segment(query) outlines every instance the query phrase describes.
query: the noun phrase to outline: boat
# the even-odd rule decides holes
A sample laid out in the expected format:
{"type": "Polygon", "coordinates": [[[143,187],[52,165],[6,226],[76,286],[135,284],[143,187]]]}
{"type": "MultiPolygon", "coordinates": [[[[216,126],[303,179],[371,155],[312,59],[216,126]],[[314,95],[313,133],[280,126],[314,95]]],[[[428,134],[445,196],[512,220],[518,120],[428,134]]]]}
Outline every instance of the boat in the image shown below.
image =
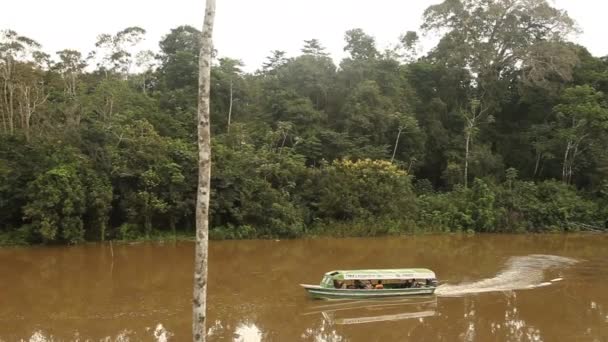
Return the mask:
{"type": "Polygon", "coordinates": [[[428,269],[420,268],[408,268],[404,269],[379,269],[357,270],[341,270],[326,272],[319,285],[300,284],[308,293],[312,297],[318,299],[357,299],[380,298],[420,295],[430,295],[434,293],[437,286],[437,280],[434,272],[428,269]],[[380,282],[382,286],[377,286],[380,282]],[[367,284],[368,288],[364,288],[367,284]]]}

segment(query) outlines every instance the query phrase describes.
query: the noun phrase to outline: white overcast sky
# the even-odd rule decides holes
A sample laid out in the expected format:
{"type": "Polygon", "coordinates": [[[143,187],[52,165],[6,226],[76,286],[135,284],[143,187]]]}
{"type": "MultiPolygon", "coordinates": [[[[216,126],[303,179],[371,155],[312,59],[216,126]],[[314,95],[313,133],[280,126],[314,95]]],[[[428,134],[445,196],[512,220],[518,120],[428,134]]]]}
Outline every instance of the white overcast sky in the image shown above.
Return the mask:
{"type": "MultiPolygon", "coordinates": [[[[243,60],[248,71],[257,70],[271,50],[286,50],[290,56],[296,55],[305,39],[318,38],[336,60],[343,56],[343,37],[346,30],[359,27],[375,37],[380,48],[395,44],[399,36],[409,30],[418,30],[424,8],[442,0],[223,0],[217,0],[217,10],[214,43],[219,55],[243,60]]],[[[27,0],[7,1],[0,12],[0,29],[12,29],[41,43],[45,51],[51,53],[66,48],[77,49],[85,53],[93,49],[96,36],[101,33],[114,33],[128,26],[140,26],[148,31],[144,47],[156,50],[161,37],[174,27],[186,24],[201,28],[205,0],[27,0]]],[[[573,39],[586,47],[596,56],[608,56],[608,46],[606,16],[608,9],[608,0],[550,0],[559,8],[566,9],[584,32],[573,39]]],[[[427,39],[424,49],[430,48],[431,43],[427,39]]]]}

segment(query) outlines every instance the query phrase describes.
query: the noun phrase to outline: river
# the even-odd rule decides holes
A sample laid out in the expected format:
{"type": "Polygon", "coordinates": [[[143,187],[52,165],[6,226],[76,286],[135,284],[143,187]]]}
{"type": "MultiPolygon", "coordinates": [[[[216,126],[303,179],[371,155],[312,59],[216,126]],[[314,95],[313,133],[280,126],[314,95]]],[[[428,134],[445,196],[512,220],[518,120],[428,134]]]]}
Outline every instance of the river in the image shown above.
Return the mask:
{"type": "MultiPolygon", "coordinates": [[[[287,241],[213,241],[210,245],[208,304],[209,341],[608,341],[608,235],[573,235],[440,235],[387,238],[293,240],[287,241]],[[319,283],[323,272],[335,269],[415,267],[428,267],[436,272],[441,283],[436,296],[377,301],[317,301],[309,299],[298,283],[319,283]]],[[[166,242],[162,243],[97,244],[63,247],[0,248],[0,341],[190,341],[193,242],[166,242]]]]}

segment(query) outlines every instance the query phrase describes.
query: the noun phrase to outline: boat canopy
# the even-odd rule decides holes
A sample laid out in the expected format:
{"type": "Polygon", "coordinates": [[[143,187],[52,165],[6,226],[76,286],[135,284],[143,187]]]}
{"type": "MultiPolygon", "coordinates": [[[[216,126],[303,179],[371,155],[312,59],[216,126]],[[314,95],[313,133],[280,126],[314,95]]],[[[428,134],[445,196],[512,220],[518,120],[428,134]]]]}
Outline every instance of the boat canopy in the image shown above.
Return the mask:
{"type": "Polygon", "coordinates": [[[411,268],[407,269],[378,269],[356,270],[340,270],[327,272],[324,277],[329,277],[333,280],[377,280],[398,279],[402,280],[411,279],[435,279],[436,277],[434,272],[428,269],[418,268],[411,268]]]}

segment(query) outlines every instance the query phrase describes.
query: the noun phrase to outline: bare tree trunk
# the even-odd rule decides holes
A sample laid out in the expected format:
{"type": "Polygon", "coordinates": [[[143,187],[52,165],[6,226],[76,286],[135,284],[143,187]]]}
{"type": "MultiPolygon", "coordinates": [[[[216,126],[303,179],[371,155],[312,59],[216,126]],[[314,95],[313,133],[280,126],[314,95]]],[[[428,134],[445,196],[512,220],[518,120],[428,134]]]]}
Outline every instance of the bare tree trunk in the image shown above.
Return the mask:
{"type": "Polygon", "coordinates": [[[468,167],[470,148],[471,132],[467,132],[466,134],[465,149],[465,157],[464,178],[464,184],[465,188],[468,188],[468,167]]]}
{"type": "Polygon", "coordinates": [[[1,116],[0,119],[2,122],[3,128],[3,132],[6,133],[7,131],[7,123],[5,115],[4,108],[1,108],[0,106],[0,112],[1,116]]]}
{"type": "Polygon", "coordinates": [[[9,104],[8,97],[8,88],[5,80],[2,95],[2,108],[0,108],[2,112],[2,117],[3,127],[4,133],[8,133],[8,108],[9,104]]]}
{"type": "Polygon", "coordinates": [[[397,150],[400,137],[400,136],[402,132],[402,128],[399,128],[399,129],[395,144],[394,149],[391,160],[391,164],[394,161],[397,150]]]}
{"type": "Polygon", "coordinates": [[[411,170],[414,165],[415,162],[417,161],[416,158],[411,158],[408,166],[407,173],[409,175],[411,175],[411,170]]]}
{"type": "Polygon", "coordinates": [[[176,220],[174,216],[175,215],[169,215],[169,224],[171,231],[173,235],[174,240],[176,236],[176,220]]]}
{"type": "Polygon", "coordinates": [[[102,218],[102,221],[100,223],[100,241],[105,241],[106,225],[105,221],[102,218]]]}
{"type": "Polygon", "coordinates": [[[576,142],[572,145],[573,150],[572,154],[570,158],[568,169],[568,178],[567,183],[572,185],[573,168],[576,162],[576,159],[578,155],[580,143],[584,139],[586,135],[584,136],[583,136],[576,142]]]}
{"type": "Polygon", "coordinates": [[[9,84],[8,88],[9,92],[9,109],[8,113],[9,115],[9,119],[10,135],[14,134],[14,85],[9,84]]]}
{"type": "Polygon", "coordinates": [[[566,182],[567,184],[568,163],[569,155],[572,143],[570,140],[567,142],[567,146],[564,155],[563,163],[562,168],[562,181],[566,182]]]}
{"type": "Polygon", "coordinates": [[[536,159],[535,167],[534,169],[533,178],[536,178],[537,175],[539,170],[541,158],[542,158],[542,154],[541,152],[537,152],[536,159]]]}
{"type": "Polygon", "coordinates": [[[213,27],[215,14],[215,0],[206,0],[206,8],[201,40],[201,47],[199,59],[199,83],[198,106],[198,136],[199,158],[199,172],[196,211],[196,231],[193,302],[193,341],[206,341],[206,304],[208,257],[208,216],[210,189],[211,161],[210,126],[210,77],[213,27]]]}
{"type": "Polygon", "coordinates": [[[283,133],[283,139],[280,147],[279,154],[281,154],[286,142],[286,140],[288,136],[288,134],[287,133],[283,133]]]}
{"type": "Polygon", "coordinates": [[[230,130],[231,119],[233,104],[233,81],[231,78],[230,83],[230,98],[228,116],[227,129],[228,133],[230,130]]]}
{"type": "Polygon", "coordinates": [[[21,95],[18,102],[20,111],[21,127],[24,131],[26,139],[29,142],[31,138],[31,125],[32,117],[36,112],[37,108],[45,103],[50,95],[44,94],[44,90],[35,86],[34,87],[26,85],[19,85],[20,95],[21,95]]]}
{"type": "Polygon", "coordinates": [[[14,106],[15,86],[13,78],[13,62],[11,58],[9,58],[4,60],[2,71],[2,77],[4,81],[4,93],[6,109],[6,114],[8,125],[8,131],[11,135],[14,134],[14,118],[15,120],[14,111],[14,106]]]}

